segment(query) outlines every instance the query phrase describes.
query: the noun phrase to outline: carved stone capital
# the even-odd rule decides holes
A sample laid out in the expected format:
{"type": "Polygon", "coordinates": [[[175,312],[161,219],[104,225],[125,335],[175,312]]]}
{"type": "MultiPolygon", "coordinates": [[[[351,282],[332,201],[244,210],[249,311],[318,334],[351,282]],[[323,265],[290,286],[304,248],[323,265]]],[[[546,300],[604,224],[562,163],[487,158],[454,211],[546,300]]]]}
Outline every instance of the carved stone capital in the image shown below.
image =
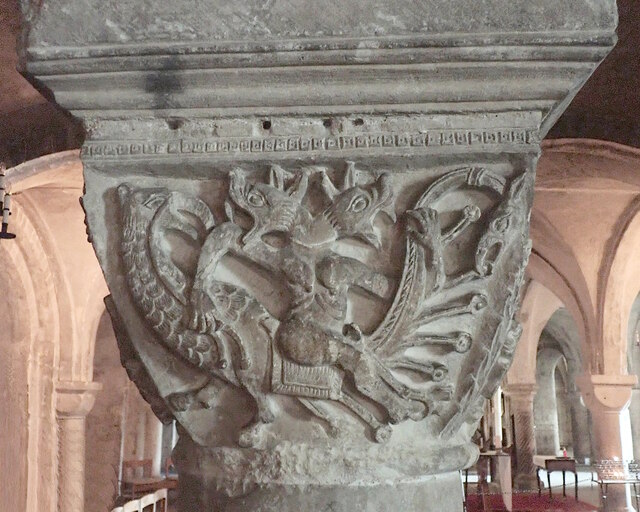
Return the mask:
{"type": "Polygon", "coordinates": [[[503,387],[504,394],[511,399],[512,403],[517,402],[530,402],[532,404],[538,389],[537,383],[517,383],[515,384],[508,384],[503,387]]]}
{"type": "Polygon", "coordinates": [[[94,382],[59,381],[56,384],[55,390],[56,394],[56,410],[58,417],[62,419],[85,418],[94,406],[97,393],[102,389],[102,384],[94,382]]]}
{"type": "Polygon", "coordinates": [[[576,0],[570,3],[523,0],[490,0],[481,5],[471,0],[421,0],[277,1],[183,0],[177,17],[174,2],[69,0],[61,10],[27,2],[26,67],[65,107],[83,119],[88,134],[81,152],[87,189],[83,199],[88,228],[111,293],[110,309],[127,369],[160,416],[177,419],[182,435],[174,457],[180,474],[181,510],[261,511],[325,510],[423,510],[425,502],[438,502],[440,510],[457,510],[463,505],[457,471],[472,464],[478,450],[470,441],[487,399],[492,396],[510,363],[521,329],[515,317],[530,248],[528,229],[539,143],[564,107],[614,43],[615,0],[576,0]],[[92,8],[104,16],[86,17],[92,8]]]}
{"type": "Polygon", "coordinates": [[[583,398],[588,408],[592,411],[617,413],[625,409],[630,404],[633,387],[637,384],[638,380],[637,375],[592,375],[582,374],[575,380],[582,393],[583,398]]]}

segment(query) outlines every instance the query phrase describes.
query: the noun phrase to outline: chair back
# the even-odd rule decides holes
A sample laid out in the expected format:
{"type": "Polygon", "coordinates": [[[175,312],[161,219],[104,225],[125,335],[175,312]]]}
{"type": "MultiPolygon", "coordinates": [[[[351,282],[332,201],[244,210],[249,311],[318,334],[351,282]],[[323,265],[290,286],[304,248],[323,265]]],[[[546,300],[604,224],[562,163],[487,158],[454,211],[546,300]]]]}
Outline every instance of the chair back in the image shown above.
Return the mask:
{"type": "Polygon", "coordinates": [[[139,510],[142,512],[156,512],[156,503],[155,494],[149,494],[140,498],[139,503],[139,510]]]}
{"type": "Polygon", "coordinates": [[[153,493],[144,496],[138,499],[132,500],[121,506],[115,508],[110,512],[168,512],[168,492],[166,488],[162,488],[153,493]]]}
{"type": "Polygon", "coordinates": [[[142,510],[140,506],[140,500],[136,500],[128,502],[122,507],[123,512],[141,512],[142,510]]]}
{"type": "Polygon", "coordinates": [[[123,461],[123,479],[125,480],[134,478],[139,477],[143,477],[150,476],[152,471],[152,459],[144,459],[142,460],[127,460],[123,461]]]}
{"type": "Polygon", "coordinates": [[[155,512],[168,512],[168,490],[165,488],[160,489],[154,493],[154,497],[156,505],[155,512]]]}

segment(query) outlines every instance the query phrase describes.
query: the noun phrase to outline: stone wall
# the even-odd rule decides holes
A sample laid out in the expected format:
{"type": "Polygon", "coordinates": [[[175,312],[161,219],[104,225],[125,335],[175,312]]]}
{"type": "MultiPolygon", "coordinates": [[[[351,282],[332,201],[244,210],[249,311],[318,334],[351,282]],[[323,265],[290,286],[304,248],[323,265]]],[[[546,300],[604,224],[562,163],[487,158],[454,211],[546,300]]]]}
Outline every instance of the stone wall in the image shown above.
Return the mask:
{"type": "Polygon", "coordinates": [[[0,274],[0,289],[2,293],[2,303],[0,307],[0,412],[0,431],[1,435],[0,450],[0,475],[2,475],[2,488],[0,492],[0,510],[13,511],[25,510],[26,505],[27,463],[27,432],[24,427],[27,423],[27,386],[28,338],[20,337],[18,313],[9,303],[8,291],[20,295],[23,291],[21,286],[11,276],[0,274]]]}
{"type": "Polygon", "coordinates": [[[111,509],[116,496],[120,461],[122,412],[125,389],[128,380],[126,372],[120,363],[118,350],[109,318],[105,315],[100,322],[96,338],[94,361],[94,381],[102,384],[103,388],[97,395],[94,407],[87,419],[86,427],[87,429],[85,485],[85,512],[103,512],[111,509]]]}

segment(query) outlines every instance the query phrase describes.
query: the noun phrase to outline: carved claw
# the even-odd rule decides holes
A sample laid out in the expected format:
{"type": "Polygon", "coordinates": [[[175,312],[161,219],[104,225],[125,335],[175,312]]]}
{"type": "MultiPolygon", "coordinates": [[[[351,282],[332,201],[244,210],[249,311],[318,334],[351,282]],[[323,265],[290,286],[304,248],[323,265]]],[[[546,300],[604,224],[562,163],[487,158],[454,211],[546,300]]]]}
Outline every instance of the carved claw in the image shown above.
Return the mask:
{"type": "Polygon", "coordinates": [[[441,232],[438,212],[434,209],[421,207],[406,212],[407,217],[411,222],[407,222],[407,227],[408,233],[414,237],[420,243],[428,247],[432,247],[434,243],[440,240],[441,236],[441,232]]]}
{"type": "Polygon", "coordinates": [[[213,305],[211,301],[203,291],[194,289],[191,295],[190,314],[189,316],[188,327],[193,330],[200,333],[211,333],[216,330],[217,324],[215,317],[212,314],[213,305]]]}

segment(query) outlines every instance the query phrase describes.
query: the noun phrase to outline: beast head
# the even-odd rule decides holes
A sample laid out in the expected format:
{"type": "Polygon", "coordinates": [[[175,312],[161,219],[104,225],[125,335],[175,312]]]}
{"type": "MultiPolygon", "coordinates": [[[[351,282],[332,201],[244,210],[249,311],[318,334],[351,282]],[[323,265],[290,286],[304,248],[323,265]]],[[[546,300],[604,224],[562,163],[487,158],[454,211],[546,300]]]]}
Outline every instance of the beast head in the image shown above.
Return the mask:
{"type": "Polygon", "coordinates": [[[158,209],[166,202],[170,195],[170,191],[165,188],[133,188],[126,184],[122,184],[118,186],[117,191],[120,206],[125,220],[135,218],[139,222],[143,222],[150,224],[158,209]]]}
{"type": "Polygon", "coordinates": [[[287,174],[281,167],[275,165],[270,169],[269,183],[262,183],[248,184],[241,170],[235,169],[230,176],[230,197],[239,208],[249,214],[253,221],[253,227],[242,238],[245,245],[257,240],[266,234],[277,232],[290,232],[295,222],[308,186],[308,174],[304,172],[299,173],[287,187],[285,183],[287,174]]]}
{"type": "Polygon", "coordinates": [[[381,245],[380,235],[374,227],[373,223],[377,215],[381,212],[386,213],[391,220],[395,222],[395,216],[391,178],[388,174],[384,173],[379,176],[374,183],[367,185],[357,185],[355,166],[351,161],[347,170],[342,188],[338,190],[327,175],[323,174],[322,183],[323,189],[332,202],[330,206],[323,212],[323,216],[329,221],[338,234],[338,238],[354,238],[359,239],[379,249],[381,245]]]}

